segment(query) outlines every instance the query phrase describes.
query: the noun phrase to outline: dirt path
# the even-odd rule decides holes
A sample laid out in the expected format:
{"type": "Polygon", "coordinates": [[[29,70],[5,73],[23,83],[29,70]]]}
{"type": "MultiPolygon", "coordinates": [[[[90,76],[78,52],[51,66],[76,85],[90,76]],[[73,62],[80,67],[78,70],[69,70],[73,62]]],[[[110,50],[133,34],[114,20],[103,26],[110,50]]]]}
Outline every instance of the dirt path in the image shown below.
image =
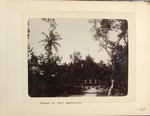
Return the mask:
{"type": "Polygon", "coordinates": [[[97,89],[95,88],[97,87],[89,87],[91,88],[87,87],[87,88],[84,92],[83,90],[84,94],[85,95],[74,95],[69,97],[96,97],[98,92],[101,92],[103,90],[101,88],[97,89]]]}

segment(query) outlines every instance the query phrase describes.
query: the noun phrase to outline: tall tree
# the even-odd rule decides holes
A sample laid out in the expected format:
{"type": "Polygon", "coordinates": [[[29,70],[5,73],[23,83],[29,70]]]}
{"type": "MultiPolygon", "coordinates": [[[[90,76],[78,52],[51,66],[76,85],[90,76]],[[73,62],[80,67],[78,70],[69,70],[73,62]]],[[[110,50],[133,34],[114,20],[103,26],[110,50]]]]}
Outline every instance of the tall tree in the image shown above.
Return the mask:
{"type": "Polygon", "coordinates": [[[106,50],[107,53],[110,58],[111,56],[115,51],[118,46],[119,45],[121,44],[121,40],[125,41],[124,42],[123,44],[128,45],[127,36],[128,38],[128,25],[126,20],[122,20],[106,19],[93,19],[89,21],[92,25],[91,31],[93,35],[94,40],[99,42],[99,46],[103,49],[106,50]],[[111,36],[110,38],[110,33],[113,32],[119,33],[118,34],[118,38],[114,41],[113,41],[111,36]]]}
{"type": "MultiPolygon", "coordinates": [[[[111,95],[114,85],[114,80],[116,76],[117,66],[118,66],[117,61],[118,61],[120,60],[117,60],[121,58],[123,54],[121,55],[120,55],[121,50],[118,50],[122,47],[120,46],[124,46],[125,49],[121,49],[127,51],[128,51],[128,24],[126,20],[108,19],[92,19],[88,21],[92,24],[92,26],[91,31],[93,35],[94,40],[99,42],[99,44],[100,48],[105,50],[106,51],[108,55],[111,60],[112,66],[111,86],[108,92],[108,95],[111,95]],[[118,38],[114,41],[110,35],[112,31],[114,33],[116,32],[118,36],[118,38]],[[118,57],[120,58],[115,58],[118,57]]],[[[127,64],[127,61],[126,62],[127,64]]]]}
{"type": "Polygon", "coordinates": [[[45,43],[43,44],[45,51],[46,49],[47,54],[47,58],[50,58],[51,55],[53,55],[53,48],[57,53],[58,51],[58,47],[60,47],[60,43],[59,45],[58,40],[62,40],[62,39],[58,33],[57,31],[56,33],[56,23],[54,19],[46,18],[41,19],[44,21],[45,21],[50,24],[49,31],[49,33],[47,34],[44,32],[41,33],[45,36],[45,39],[40,41],[41,42],[45,43]]]}
{"type": "Polygon", "coordinates": [[[58,45],[60,48],[60,44],[56,41],[63,39],[59,36],[59,34],[54,32],[54,30],[49,30],[49,34],[47,35],[46,33],[42,32],[43,35],[45,35],[45,39],[40,41],[40,42],[44,42],[43,47],[44,45],[44,48],[47,52],[47,56],[49,59],[51,55],[53,55],[52,49],[53,50],[54,49],[57,53],[58,51],[58,45]]]}

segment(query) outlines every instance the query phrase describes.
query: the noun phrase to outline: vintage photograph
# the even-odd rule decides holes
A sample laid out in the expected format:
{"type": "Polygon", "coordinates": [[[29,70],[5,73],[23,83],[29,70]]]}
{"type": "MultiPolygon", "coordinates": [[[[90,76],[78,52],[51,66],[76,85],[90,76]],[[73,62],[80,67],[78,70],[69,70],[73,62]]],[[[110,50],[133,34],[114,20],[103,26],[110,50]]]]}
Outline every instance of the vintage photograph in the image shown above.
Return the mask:
{"type": "Polygon", "coordinates": [[[128,21],[124,19],[103,19],[95,18],[91,19],[71,18],[30,18],[27,23],[28,54],[28,95],[31,97],[93,97],[122,96],[126,96],[128,93],[128,28],[128,21]]]}

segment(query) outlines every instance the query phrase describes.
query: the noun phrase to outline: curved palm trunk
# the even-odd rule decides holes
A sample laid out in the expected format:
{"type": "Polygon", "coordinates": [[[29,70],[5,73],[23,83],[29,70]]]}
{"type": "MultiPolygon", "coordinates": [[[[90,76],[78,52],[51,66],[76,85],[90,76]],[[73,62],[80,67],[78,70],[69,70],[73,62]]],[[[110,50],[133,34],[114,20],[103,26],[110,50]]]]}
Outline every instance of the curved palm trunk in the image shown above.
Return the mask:
{"type": "Polygon", "coordinates": [[[108,96],[112,95],[112,91],[114,86],[114,79],[111,80],[111,85],[108,91],[108,96]]]}

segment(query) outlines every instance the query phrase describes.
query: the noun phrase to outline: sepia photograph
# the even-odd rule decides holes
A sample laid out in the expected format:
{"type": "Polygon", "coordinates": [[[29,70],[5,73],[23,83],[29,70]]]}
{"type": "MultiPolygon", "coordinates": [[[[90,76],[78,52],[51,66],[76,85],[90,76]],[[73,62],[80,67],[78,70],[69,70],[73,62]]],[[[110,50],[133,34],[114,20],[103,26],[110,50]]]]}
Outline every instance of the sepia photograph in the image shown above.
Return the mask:
{"type": "Polygon", "coordinates": [[[62,18],[58,19],[50,18],[32,18],[28,20],[28,80],[28,92],[30,97],[86,97],[113,96],[126,96],[128,92],[128,24],[127,20],[119,19],[72,19],[62,18]]]}

